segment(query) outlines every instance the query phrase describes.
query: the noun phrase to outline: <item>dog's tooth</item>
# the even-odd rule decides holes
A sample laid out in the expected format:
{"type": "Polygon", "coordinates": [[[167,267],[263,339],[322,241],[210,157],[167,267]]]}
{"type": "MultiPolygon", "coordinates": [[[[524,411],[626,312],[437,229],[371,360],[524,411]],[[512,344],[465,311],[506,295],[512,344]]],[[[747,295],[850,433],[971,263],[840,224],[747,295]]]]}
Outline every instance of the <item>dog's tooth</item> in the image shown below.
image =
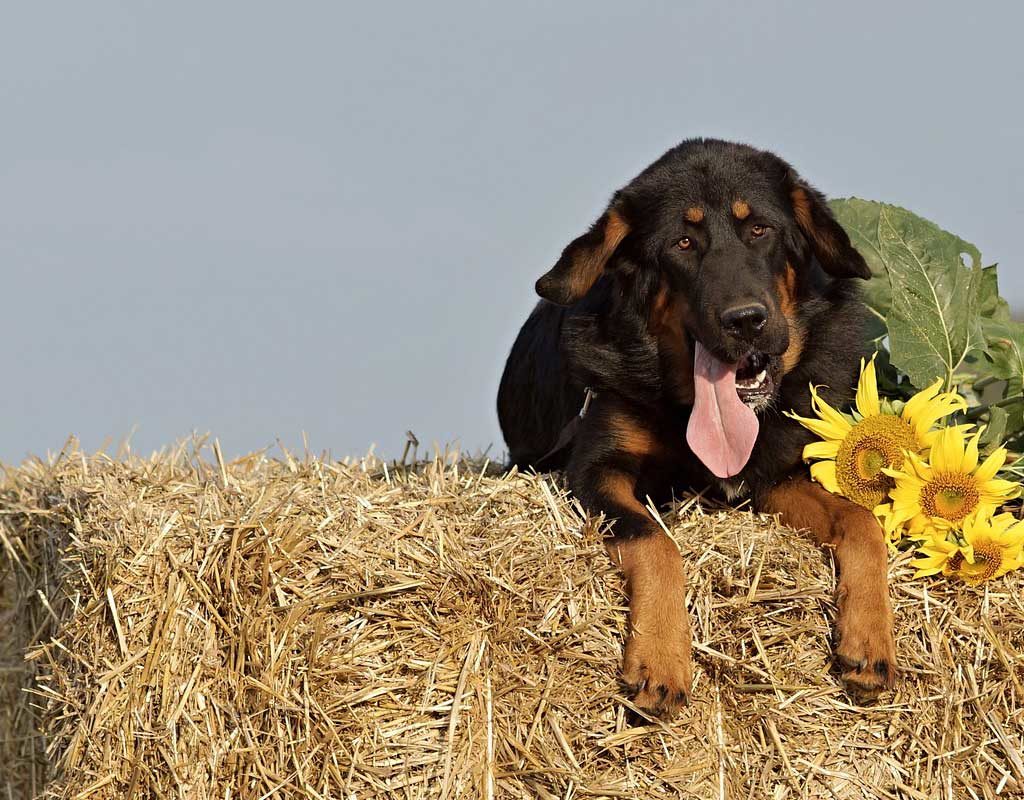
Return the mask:
{"type": "Polygon", "coordinates": [[[755,378],[755,383],[760,384],[764,382],[767,376],[766,370],[761,370],[755,378]]]}

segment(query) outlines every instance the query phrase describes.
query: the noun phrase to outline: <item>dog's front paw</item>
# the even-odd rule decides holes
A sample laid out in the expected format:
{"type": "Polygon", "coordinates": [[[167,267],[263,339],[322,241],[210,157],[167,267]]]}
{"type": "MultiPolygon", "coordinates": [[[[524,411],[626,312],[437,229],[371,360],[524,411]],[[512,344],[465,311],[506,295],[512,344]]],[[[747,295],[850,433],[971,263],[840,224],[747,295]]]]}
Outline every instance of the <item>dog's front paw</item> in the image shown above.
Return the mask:
{"type": "Polygon", "coordinates": [[[886,592],[841,589],[836,627],[837,646],[835,656],[843,670],[842,679],[851,693],[872,697],[894,686],[896,675],[896,660],[892,613],[886,592]]]}
{"type": "Polygon", "coordinates": [[[650,621],[636,626],[626,645],[622,671],[624,683],[634,693],[636,705],[655,716],[671,716],[683,705],[689,702],[692,679],[691,634],[684,608],[680,619],[654,624],[650,621]]]}

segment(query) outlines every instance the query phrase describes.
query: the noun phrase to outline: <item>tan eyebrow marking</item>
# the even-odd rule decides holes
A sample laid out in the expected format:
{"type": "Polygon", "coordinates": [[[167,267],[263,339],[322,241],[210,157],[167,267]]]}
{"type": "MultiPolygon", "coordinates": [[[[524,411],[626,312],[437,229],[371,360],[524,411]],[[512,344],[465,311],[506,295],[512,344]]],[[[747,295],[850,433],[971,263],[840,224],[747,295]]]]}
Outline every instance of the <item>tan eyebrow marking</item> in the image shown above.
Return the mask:
{"type": "Polygon", "coordinates": [[[751,211],[750,207],[744,200],[735,200],[732,205],[732,214],[739,220],[744,220],[750,215],[751,211]]]}
{"type": "Polygon", "coordinates": [[[685,218],[692,223],[699,223],[703,221],[704,217],[704,211],[698,207],[691,207],[686,209],[685,214],[685,218]]]}

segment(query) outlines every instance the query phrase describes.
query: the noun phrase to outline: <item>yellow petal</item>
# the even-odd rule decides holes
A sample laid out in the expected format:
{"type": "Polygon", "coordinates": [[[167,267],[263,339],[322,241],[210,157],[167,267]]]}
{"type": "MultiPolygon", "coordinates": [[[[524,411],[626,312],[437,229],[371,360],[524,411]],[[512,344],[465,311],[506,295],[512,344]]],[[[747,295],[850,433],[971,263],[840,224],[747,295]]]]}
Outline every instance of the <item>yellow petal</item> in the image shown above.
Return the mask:
{"type": "Polygon", "coordinates": [[[946,428],[941,431],[932,447],[929,460],[932,468],[937,472],[959,472],[964,456],[964,444],[962,436],[956,431],[950,428],[946,428]]]}
{"type": "Polygon", "coordinates": [[[940,534],[931,523],[931,519],[922,513],[918,513],[908,521],[908,529],[911,536],[918,537],[926,537],[933,540],[945,541],[945,533],[940,534]]]}
{"type": "Polygon", "coordinates": [[[817,419],[801,417],[791,413],[789,416],[814,433],[822,439],[833,441],[842,441],[849,430],[851,426],[847,425],[846,430],[840,430],[830,422],[817,419]]]}
{"type": "Polygon", "coordinates": [[[932,385],[921,390],[908,400],[904,406],[902,413],[902,418],[909,423],[913,424],[913,421],[923,408],[935,397],[942,385],[943,381],[940,377],[932,385]]]}
{"type": "Polygon", "coordinates": [[[888,537],[892,540],[901,539],[905,532],[904,522],[894,515],[890,513],[884,520],[879,521],[888,537]]]}
{"type": "Polygon", "coordinates": [[[972,473],[978,465],[978,460],[979,456],[978,449],[978,443],[981,433],[979,432],[967,440],[961,465],[961,471],[965,473],[972,473]]]}
{"type": "Polygon", "coordinates": [[[840,443],[836,441],[818,441],[806,445],[802,454],[804,460],[819,459],[834,459],[838,453],[840,443]]]}
{"type": "Polygon", "coordinates": [[[934,384],[919,392],[906,403],[901,415],[905,422],[910,424],[919,440],[924,440],[933,425],[940,419],[958,410],[966,410],[966,400],[955,392],[938,393],[943,381],[939,378],[934,384]]]}
{"type": "Polygon", "coordinates": [[[1024,521],[1019,520],[1012,514],[1008,513],[1004,513],[995,516],[990,520],[990,524],[996,535],[1001,541],[1008,545],[1024,546],[1024,521]]]}
{"type": "Polygon", "coordinates": [[[841,414],[818,395],[815,387],[812,385],[810,390],[812,401],[812,406],[814,410],[823,421],[828,423],[834,427],[837,431],[842,432],[840,436],[833,438],[842,438],[848,433],[852,426],[841,414]]]}
{"type": "Polygon", "coordinates": [[[861,362],[861,369],[855,401],[858,410],[863,417],[880,414],[880,402],[877,387],[877,381],[874,363],[875,355],[871,359],[866,366],[862,358],[861,362]]]}
{"type": "MultiPolygon", "coordinates": [[[[920,439],[924,444],[926,449],[930,449],[934,444],[935,440],[940,434],[942,430],[935,430],[924,434],[920,439]]],[[[967,435],[973,430],[974,426],[970,424],[959,424],[957,425],[946,426],[950,429],[954,429],[963,436],[967,435]]]]}
{"type": "Polygon", "coordinates": [[[897,496],[894,492],[889,492],[893,502],[885,520],[885,531],[891,535],[895,533],[897,529],[901,528],[919,512],[919,508],[916,502],[916,495],[914,501],[910,502],[906,502],[904,498],[897,496]]]}
{"type": "Polygon", "coordinates": [[[885,468],[890,476],[899,480],[903,479],[911,482],[915,485],[929,481],[933,478],[933,470],[922,458],[915,453],[905,451],[905,460],[903,466],[902,471],[897,470],[887,471],[891,468],[885,468]]]}
{"type": "Polygon", "coordinates": [[[918,568],[914,575],[914,579],[930,576],[941,572],[948,560],[940,560],[936,562],[931,559],[916,559],[911,562],[911,566],[918,568]]]}
{"type": "Polygon", "coordinates": [[[982,500],[992,503],[998,504],[1017,497],[1021,491],[1020,485],[1011,481],[992,479],[978,486],[982,494],[982,500]]]}
{"type": "Polygon", "coordinates": [[[940,568],[948,560],[949,556],[945,553],[931,552],[925,549],[918,551],[925,555],[912,561],[913,566],[926,568],[935,567],[940,568]]]}
{"type": "Polygon", "coordinates": [[[893,470],[896,483],[889,493],[890,498],[896,503],[907,503],[916,504],[919,499],[922,483],[911,477],[893,470]]]}
{"type": "Polygon", "coordinates": [[[975,474],[976,479],[980,482],[984,482],[992,480],[1004,464],[1007,456],[1007,452],[1005,448],[997,448],[983,461],[975,474]]]}
{"type": "Polygon", "coordinates": [[[898,527],[897,523],[892,522],[893,516],[892,507],[892,503],[884,503],[876,506],[873,510],[874,515],[883,529],[890,539],[894,538],[894,533],[898,527]]]}
{"type": "Polygon", "coordinates": [[[840,491],[836,476],[836,466],[834,461],[818,461],[810,467],[811,478],[820,484],[828,491],[832,493],[839,493],[840,491]]]}
{"type": "Polygon", "coordinates": [[[1009,530],[1018,521],[1013,514],[1004,512],[987,518],[983,515],[973,514],[964,520],[964,530],[972,529],[977,526],[987,523],[996,533],[1001,535],[1009,530]]]}

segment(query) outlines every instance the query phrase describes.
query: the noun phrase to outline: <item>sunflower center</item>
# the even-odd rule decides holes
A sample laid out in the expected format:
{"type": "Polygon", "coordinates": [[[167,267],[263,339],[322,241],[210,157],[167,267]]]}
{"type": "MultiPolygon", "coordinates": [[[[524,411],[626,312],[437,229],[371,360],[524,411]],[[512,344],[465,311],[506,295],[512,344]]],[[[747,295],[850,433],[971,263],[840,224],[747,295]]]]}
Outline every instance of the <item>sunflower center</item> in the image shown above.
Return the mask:
{"type": "Polygon", "coordinates": [[[918,450],[918,444],[910,426],[899,417],[886,414],[880,414],[867,417],[854,425],[839,446],[836,458],[836,478],[843,495],[867,508],[873,508],[883,501],[894,484],[893,479],[883,473],[882,468],[900,469],[904,464],[904,450],[918,450]]]}
{"type": "Polygon", "coordinates": [[[975,481],[971,475],[960,473],[938,473],[927,483],[922,488],[920,495],[922,509],[926,515],[943,519],[955,523],[962,520],[977,507],[980,497],[975,481]]]}
{"type": "Polygon", "coordinates": [[[965,561],[959,566],[959,570],[966,580],[979,583],[990,579],[996,575],[1002,562],[1002,555],[999,547],[993,542],[976,543],[973,547],[974,555],[974,564],[965,561]]]}
{"type": "Polygon", "coordinates": [[[886,460],[884,454],[874,449],[869,449],[865,448],[860,450],[857,454],[857,467],[859,475],[866,480],[875,478],[877,475],[886,464],[886,460]]]}

